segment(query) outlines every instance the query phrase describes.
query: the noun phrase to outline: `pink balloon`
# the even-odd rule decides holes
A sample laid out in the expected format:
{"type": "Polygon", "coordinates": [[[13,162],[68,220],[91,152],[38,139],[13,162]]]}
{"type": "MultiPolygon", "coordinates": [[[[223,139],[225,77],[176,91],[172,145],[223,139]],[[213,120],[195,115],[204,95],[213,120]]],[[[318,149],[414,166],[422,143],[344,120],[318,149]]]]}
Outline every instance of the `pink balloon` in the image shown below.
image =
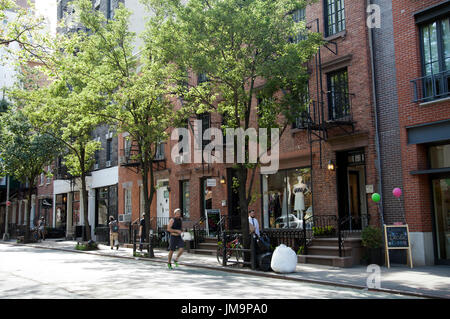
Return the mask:
{"type": "Polygon", "coordinates": [[[394,188],[393,191],[393,195],[398,198],[402,195],[402,190],[399,188],[394,188]]]}

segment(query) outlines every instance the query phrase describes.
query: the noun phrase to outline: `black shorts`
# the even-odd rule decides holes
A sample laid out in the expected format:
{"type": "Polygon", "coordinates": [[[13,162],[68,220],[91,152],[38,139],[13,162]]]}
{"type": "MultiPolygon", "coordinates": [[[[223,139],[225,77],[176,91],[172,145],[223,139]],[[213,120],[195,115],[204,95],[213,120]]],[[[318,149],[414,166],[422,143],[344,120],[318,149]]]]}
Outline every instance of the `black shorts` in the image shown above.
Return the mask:
{"type": "Polygon", "coordinates": [[[170,236],[169,245],[169,250],[175,251],[177,248],[184,248],[184,242],[181,236],[176,236],[172,235],[170,236]]]}

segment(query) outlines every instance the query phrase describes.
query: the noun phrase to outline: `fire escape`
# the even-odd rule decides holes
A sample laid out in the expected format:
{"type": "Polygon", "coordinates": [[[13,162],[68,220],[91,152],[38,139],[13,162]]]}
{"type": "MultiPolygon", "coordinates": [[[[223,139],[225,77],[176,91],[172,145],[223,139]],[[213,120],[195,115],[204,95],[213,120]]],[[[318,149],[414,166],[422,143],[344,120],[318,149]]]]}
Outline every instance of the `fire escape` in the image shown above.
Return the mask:
{"type": "MultiPolygon", "coordinates": [[[[349,135],[353,133],[355,129],[352,114],[352,100],[353,94],[349,93],[347,88],[337,87],[330,91],[324,91],[323,85],[322,52],[323,48],[321,47],[313,58],[309,64],[311,75],[314,75],[315,93],[315,99],[311,99],[306,109],[301,114],[294,125],[295,128],[307,131],[309,145],[310,147],[310,165],[313,166],[313,144],[319,142],[319,158],[320,168],[322,168],[322,142],[327,142],[331,130],[337,128],[349,135]],[[325,101],[325,95],[327,98],[327,104],[325,101]],[[327,110],[325,107],[326,103],[328,106],[327,110]]],[[[332,41],[328,41],[322,46],[336,56],[338,55],[338,46],[336,42],[332,41]]],[[[319,19],[315,19],[314,21],[307,23],[307,27],[310,31],[320,33],[320,26],[319,19]]],[[[309,82],[308,88],[312,85],[309,82]]],[[[308,90],[311,96],[312,91],[308,90]]]]}

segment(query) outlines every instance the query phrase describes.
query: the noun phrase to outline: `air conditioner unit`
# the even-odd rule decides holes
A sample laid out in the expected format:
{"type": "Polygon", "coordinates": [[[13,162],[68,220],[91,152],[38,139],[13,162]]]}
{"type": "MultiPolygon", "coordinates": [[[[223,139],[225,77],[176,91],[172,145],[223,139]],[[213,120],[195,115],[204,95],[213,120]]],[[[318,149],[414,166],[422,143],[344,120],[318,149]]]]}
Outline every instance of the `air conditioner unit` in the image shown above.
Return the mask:
{"type": "Polygon", "coordinates": [[[94,165],[94,170],[95,170],[99,169],[99,165],[100,164],[96,163],[94,165]]]}
{"type": "Polygon", "coordinates": [[[119,156],[119,163],[121,164],[125,164],[127,162],[126,157],[127,156],[119,156]]]}
{"type": "Polygon", "coordinates": [[[119,222],[131,222],[131,214],[122,214],[120,215],[119,216],[119,222]]]}
{"type": "Polygon", "coordinates": [[[111,165],[111,161],[106,161],[106,167],[110,167],[111,165]]]}

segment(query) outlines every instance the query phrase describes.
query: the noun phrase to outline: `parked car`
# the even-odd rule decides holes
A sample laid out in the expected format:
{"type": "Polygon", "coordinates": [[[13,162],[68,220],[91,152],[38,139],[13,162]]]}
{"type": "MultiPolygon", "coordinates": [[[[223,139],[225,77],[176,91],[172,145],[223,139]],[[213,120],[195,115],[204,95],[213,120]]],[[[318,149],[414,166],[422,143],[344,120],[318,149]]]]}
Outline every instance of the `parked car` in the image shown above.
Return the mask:
{"type": "MultiPolygon", "coordinates": [[[[281,216],[276,219],[275,222],[276,226],[278,223],[280,228],[286,228],[303,229],[303,220],[302,220],[298,218],[294,215],[293,214],[289,214],[288,216],[281,216]],[[286,221],[289,216],[289,223],[286,221]]],[[[306,223],[306,229],[312,229],[312,221],[306,223]]]]}

